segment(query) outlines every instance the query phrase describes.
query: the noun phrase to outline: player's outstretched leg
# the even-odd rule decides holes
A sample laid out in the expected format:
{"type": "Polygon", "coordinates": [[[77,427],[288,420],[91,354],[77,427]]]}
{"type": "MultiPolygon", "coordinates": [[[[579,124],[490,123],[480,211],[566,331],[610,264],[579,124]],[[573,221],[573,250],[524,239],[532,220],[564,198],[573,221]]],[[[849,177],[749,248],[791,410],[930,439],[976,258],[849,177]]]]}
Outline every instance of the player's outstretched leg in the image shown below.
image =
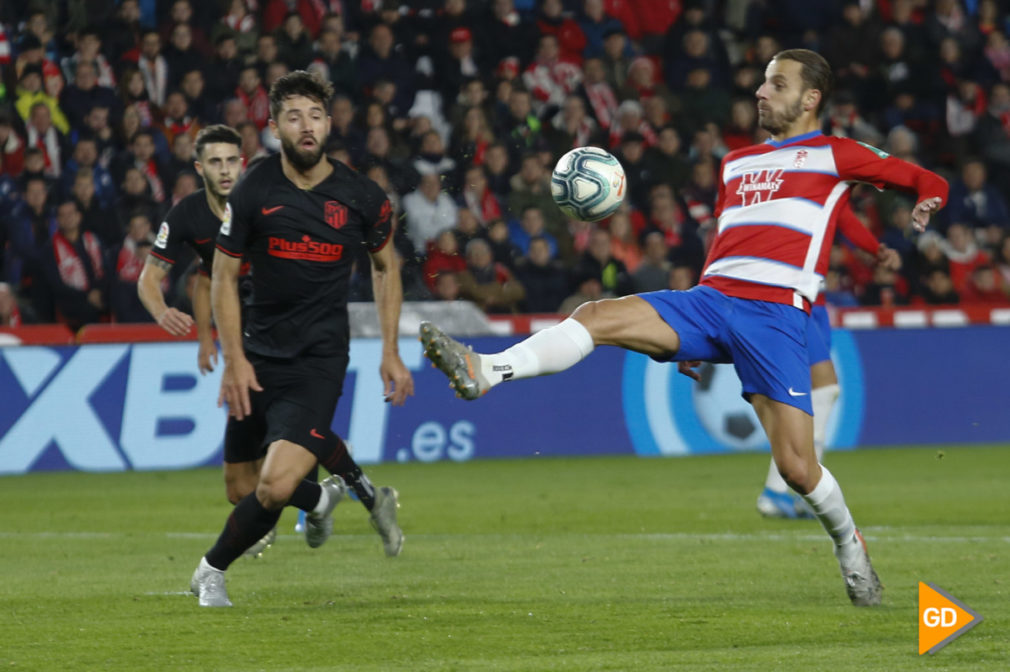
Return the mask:
{"type": "Polygon", "coordinates": [[[479,354],[448,336],[430,322],[421,322],[420,337],[426,355],[448,378],[457,395],[465,400],[473,400],[482,396],[495,385],[507,381],[557,373],[573,366],[591,353],[594,348],[594,340],[588,329],[579,321],[569,318],[558,324],[535,334],[502,352],[493,354],[479,354]]]}
{"type": "Polygon", "coordinates": [[[267,533],[267,534],[245,551],[243,555],[257,559],[263,556],[264,551],[271,547],[276,540],[277,532],[275,527],[267,533]]]}
{"type": "Polygon", "coordinates": [[[398,556],[402,549],[404,537],[397,520],[397,509],[399,508],[398,493],[395,489],[388,486],[381,486],[375,492],[375,500],[370,516],[371,524],[381,537],[385,554],[390,557],[398,556]]]}
{"type": "Polygon", "coordinates": [[[309,547],[317,548],[323,545],[332,533],[333,525],[332,512],[340,501],[346,496],[347,488],[343,480],[338,476],[331,476],[318,484],[322,487],[319,501],[312,511],[306,513],[305,524],[305,540],[309,547]]]}

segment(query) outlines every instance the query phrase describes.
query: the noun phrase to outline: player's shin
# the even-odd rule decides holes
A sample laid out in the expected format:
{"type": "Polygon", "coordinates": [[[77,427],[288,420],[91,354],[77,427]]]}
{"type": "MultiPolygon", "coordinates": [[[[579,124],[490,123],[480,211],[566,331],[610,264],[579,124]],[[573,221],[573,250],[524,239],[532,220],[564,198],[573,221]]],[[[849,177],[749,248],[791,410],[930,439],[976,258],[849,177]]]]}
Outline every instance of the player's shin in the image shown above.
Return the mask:
{"type": "Polygon", "coordinates": [[[500,353],[480,356],[480,364],[483,375],[493,385],[507,381],[557,373],[572,367],[590,354],[594,348],[593,338],[584,325],[570,318],[556,325],[538,332],[521,342],[500,353]]]}
{"type": "Polygon", "coordinates": [[[803,499],[807,502],[816,517],[834,541],[836,548],[836,554],[855,541],[855,527],[854,522],[845,502],[841,489],[832,474],[822,464],[821,468],[822,476],[817,485],[809,494],[803,495],[803,499]]]}
{"type": "Polygon", "coordinates": [[[840,386],[836,383],[812,389],[811,400],[813,411],[814,437],[814,445],[818,461],[820,462],[824,453],[827,435],[827,427],[832,411],[840,393],[840,386]]]}
{"type": "Polygon", "coordinates": [[[225,570],[250,547],[273,529],[280,517],[282,509],[271,511],[263,507],[254,492],[245,497],[236,505],[216,543],[204,557],[214,569],[225,570]]]}

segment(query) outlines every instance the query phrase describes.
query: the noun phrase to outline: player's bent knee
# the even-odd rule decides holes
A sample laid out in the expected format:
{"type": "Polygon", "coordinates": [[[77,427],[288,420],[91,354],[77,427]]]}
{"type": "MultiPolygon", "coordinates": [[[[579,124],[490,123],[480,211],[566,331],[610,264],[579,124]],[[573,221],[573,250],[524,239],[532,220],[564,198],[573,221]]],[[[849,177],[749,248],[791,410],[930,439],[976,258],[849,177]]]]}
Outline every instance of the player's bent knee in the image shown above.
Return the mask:
{"type": "Polygon", "coordinates": [[[287,479],[274,479],[262,478],[256,488],[256,495],[263,507],[269,510],[276,510],[284,507],[291,497],[298,483],[287,479]]]}
{"type": "Polygon", "coordinates": [[[797,456],[792,456],[791,459],[777,461],[776,465],[780,475],[793,490],[801,494],[806,494],[810,492],[816,484],[810,482],[814,475],[814,471],[806,461],[797,456]]]}

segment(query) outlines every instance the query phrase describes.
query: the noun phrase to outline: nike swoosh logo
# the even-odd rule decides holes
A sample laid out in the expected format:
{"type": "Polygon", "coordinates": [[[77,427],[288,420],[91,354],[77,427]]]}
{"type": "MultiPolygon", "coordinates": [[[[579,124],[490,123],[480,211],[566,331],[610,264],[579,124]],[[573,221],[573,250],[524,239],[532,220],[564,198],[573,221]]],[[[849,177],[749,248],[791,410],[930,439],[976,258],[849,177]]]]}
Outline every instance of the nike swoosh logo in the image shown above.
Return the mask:
{"type": "Polygon", "coordinates": [[[285,206],[281,205],[270,208],[262,207],[261,210],[262,215],[266,216],[278,211],[282,209],[285,206]]]}
{"type": "Polygon", "coordinates": [[[325,437],[319,433],[318,432],[314,427],[310,432],[310,436],[320,439],[324,439],[325,437]]]}
{"type": "Polygon", "coordinates": [[[798,392],[794,391],[792,387],[788,387],[788,394],[793,397],[807,396],[807,393],[803,392],[798,392]]]}

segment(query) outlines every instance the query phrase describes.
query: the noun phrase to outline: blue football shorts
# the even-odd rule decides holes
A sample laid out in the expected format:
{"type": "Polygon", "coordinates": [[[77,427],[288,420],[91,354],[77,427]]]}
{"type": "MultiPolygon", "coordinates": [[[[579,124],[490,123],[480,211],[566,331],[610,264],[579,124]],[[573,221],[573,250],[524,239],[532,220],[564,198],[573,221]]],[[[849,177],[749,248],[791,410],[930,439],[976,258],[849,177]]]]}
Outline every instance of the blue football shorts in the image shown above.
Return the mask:
{"type": "Polygon", "coordinates": [[[830,359],[831,337],[831,331],[830,322],[827,310],[824,305],[812,305],[807,335],[807,340],[810,366],[830,359]]]}
{"type": "Polygon", "coordinates": [[[792,306],[777,303],[729,297],[714,289],[703,286],[697,286],[687,291],[664,290],[640,294],[678,334],[680,338],[680,350],[673,356],[660,361],[689,361],[698,360],[716,363],[733,363],[742,384],[743,396],[749,400],[752,394],[764,395],[776,401],[796,407],[812,415],[810,395],[811,389],[807,343],[809,317],[807,313],[792,306]]]}

